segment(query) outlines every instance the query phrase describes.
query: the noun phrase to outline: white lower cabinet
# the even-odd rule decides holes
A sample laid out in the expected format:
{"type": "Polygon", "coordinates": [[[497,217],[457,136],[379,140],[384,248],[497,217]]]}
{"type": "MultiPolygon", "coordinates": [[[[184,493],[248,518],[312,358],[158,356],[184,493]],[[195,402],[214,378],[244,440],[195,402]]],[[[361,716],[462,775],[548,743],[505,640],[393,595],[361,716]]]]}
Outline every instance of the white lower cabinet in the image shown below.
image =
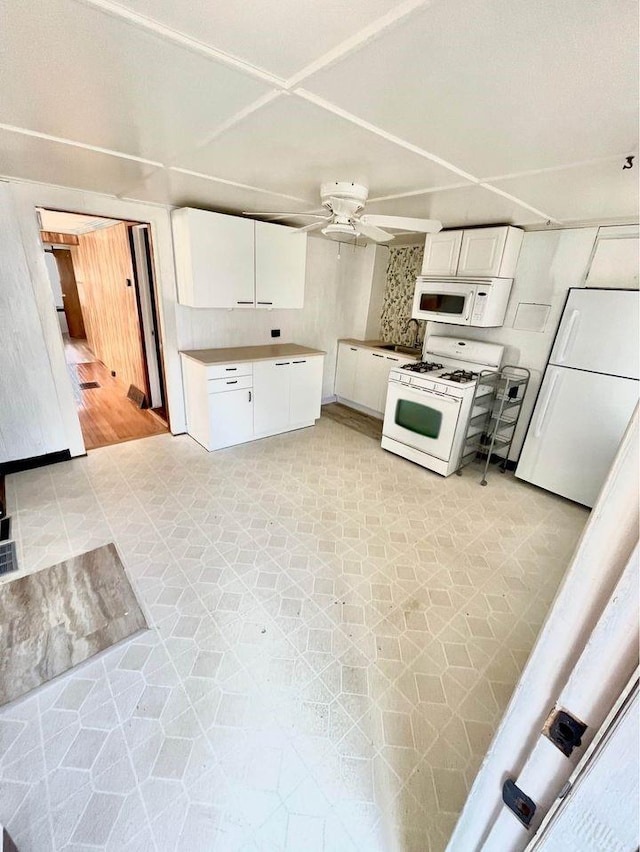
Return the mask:
{"type": "Polygon", "coordinates": [[[323,369],[323,359],[318,357],[292,359],[290,373],[291,377],[289,401],[289,418],[291,426],[308,424],[319,418],[321,405],[323,369]]]}
{"type": "Polygon", "coordinates": [[[323,357],[300,357],[254,363],[254,385],[255,391],[254,414],[254,429],[256,438],[311,424],[320,416],[322,385],[323,357]]]}
{"type": "Polygon", "coordinates": [[[210,428],[209,449],[218,449],[249,441],[253,438],[253,391],[249,389],[239,389],[209,394],[209,412],[210,428]]]}
{"type": "Polygon", "coordinates": [[[369,347],[359,347],[346,343],[339,343],[335,385],[335,395],[346,403],[350,402],[380,416],[384,414],[389,373],[391,369],[416,360],[408,356],[373,350],[369,347]]]}
{"type": "Polygon", "coordinates": [[[253,419],[255,436],[258,437],[284,431],[288,428],[289,420],[290,370],[291,363],[289,359],[283,359],[279,361],[270,361],[256,362],[254,366],[254,379],[255,393],[253,419]]]}
{"type": "Polygon", "coordinates": [[[323,355],[285,357],[277,360],[249,362],[209,367],[183,355],[183,372],[187,413],[187,432],[208,450],[214,450],[303,427],[311,426],[320,415],[323,371],[323,355]]]}

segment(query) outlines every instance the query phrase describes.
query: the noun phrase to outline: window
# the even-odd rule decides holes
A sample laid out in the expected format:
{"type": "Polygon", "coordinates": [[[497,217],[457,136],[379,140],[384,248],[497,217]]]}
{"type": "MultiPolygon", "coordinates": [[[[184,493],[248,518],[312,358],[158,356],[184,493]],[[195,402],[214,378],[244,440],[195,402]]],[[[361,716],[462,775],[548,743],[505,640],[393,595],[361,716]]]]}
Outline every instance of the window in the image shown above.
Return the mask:
{"type": "Polygon", "coordinates": [[[437,440],[440,434],[442,419],[442,412],[424,405],[404,399],[399,399],[396,405],[395,420],[396,424],[417,434],[437,440]]]}

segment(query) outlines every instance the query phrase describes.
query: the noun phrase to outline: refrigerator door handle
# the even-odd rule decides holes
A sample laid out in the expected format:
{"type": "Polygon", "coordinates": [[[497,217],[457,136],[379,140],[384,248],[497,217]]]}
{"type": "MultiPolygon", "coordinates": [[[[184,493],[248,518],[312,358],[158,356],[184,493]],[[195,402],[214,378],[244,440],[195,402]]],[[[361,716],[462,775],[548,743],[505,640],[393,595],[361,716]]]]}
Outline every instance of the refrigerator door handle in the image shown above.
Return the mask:
{"type": "Polygon", "coordinates": [[[576,323],[580,314],[580,310],[574,309],[571,314],[567,326],[567,328],[564,339],[560,348],[559,354],[557,359],[557,363],[562,363],[565,361],[576,323]]]}
{"type": "Polygon", "coordinates": [[[559,374],[558,372],[554,372],[551,381],[550,386],[543,404],[535,426],[534,435],[535,439],[541,437],[542,430],[558,378],[559,374]]]}

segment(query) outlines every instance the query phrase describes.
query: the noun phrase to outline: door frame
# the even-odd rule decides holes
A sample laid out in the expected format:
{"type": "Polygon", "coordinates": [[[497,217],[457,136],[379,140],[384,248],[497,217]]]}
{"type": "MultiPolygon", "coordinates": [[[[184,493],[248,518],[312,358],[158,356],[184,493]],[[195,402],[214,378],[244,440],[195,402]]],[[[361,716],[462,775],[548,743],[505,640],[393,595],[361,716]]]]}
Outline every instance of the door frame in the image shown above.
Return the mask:
{"type": "MultiPolygon", "coordinates": [[[[585,527],[557,594],[498,729],[484,759],[448,845],[448,852],[480,850],[506,806],[502,803],[502,786],[506,777],[518,778],[539,737],[549,711],[553,707],[595,628],[639,541],[637,520],[640,509],[640,486],[638,479],[640,432],[639,406],[636,407],[611,469],[585,527]]],[[[621,682],[616,694],[620,694],[625,685],[621,682]]]]}
{"type": "Polygon", "coordinates": [[[163,348],[168,414],[172,434],[180,434],[186,432],[186,422],[181,362],[178,349],[177,292],[170,210],[168,206],[123,199],[99,193],[12,179],[8,184],[42,330],[43,339],[49,358],[53,386],[58,399],[61,429],[61,449],[67,449],[72,457],[86,454],[72,386],[68,373],[57,315],[51,308],[51,290],[40,238],[40,229],[36,208],[41,207],[56,210],[70,210],[125,221],[145,222],[150,225],[154,250],[153,260],[158,299],[158,316],[163,348]]]}

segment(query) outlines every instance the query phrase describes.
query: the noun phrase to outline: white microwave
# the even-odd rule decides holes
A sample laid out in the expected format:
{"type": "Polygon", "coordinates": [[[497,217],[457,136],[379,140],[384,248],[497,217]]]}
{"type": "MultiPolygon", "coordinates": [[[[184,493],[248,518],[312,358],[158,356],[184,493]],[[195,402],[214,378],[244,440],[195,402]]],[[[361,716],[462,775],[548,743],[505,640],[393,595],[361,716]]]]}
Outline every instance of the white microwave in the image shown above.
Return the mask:
{"type": "Polygon", "coordinates": [[[503,324],[513,279],[499,278],[444,278],[418,277],[415,288],[412,315],[415,319],[481,327],[497,327],[503,324]]]}

